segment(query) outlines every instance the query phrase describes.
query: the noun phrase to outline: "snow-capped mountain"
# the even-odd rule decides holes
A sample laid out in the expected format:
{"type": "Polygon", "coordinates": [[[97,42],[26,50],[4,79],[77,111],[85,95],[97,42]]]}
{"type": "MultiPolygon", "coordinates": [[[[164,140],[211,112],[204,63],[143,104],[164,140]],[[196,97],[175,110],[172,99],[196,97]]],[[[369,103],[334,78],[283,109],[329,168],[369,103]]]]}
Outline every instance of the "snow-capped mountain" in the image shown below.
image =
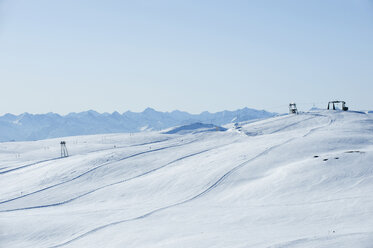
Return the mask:
{"type": "Polygon", "coordinates": [[[63,116],[54,113],[40,114],[30,114],[26,113],[16,116],[17,115],[7,114],[0,117],[0,141],[13,141],[36,140],[59,137],[81,135],[110,133],[131,132],[137,132],[145,130],[159,130],[171,127],[199,122],[207,124],[223,125],[228,123],[270,117],[276,115],[267,111],[245,108],[234,111],[224,111],[215,113],[203,112],[200,114],[191,114],[177,110],[172,112],[160,112],[148,107],[142,112],[139,113],[128,111],[122,114],[117,112],[101,114],[92,110],[78,113],[73,113],[63,116]]]}

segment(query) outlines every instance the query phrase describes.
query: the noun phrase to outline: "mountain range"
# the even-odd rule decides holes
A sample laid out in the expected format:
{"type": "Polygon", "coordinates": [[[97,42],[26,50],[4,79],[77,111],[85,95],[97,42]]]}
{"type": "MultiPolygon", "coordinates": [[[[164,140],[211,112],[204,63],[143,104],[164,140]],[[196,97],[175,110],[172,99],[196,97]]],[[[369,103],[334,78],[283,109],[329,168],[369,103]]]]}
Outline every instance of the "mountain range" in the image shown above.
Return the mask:
{"type": "Polygon", "coordinates": [[[235,111],[224,111],[212,113],[206,111],[199,114],[191,114],[187,112],[177,110],[170,112],[163,112],[157,111],[151,108],[147,108],[142,112],[134,112],[128,111],[121,114],[117,112],[109,113],[99,113],[93,110],[77,113],[70,113],[66,115],[60,115],[55,113],[39,114],[34,114],[24,113],[19,115],[7,114],[0,116],[0,142],[13,141],[26,141],[60,137],[82,135],[112,133],[128,133],[155,130],[160,130],[176,126],[190,124],[198,122],[207,124],[222,125],[234,122],[238,122],[271,117],[277,114],[263,110],[259,110],[247,108],[239,109],[235,111]]]}

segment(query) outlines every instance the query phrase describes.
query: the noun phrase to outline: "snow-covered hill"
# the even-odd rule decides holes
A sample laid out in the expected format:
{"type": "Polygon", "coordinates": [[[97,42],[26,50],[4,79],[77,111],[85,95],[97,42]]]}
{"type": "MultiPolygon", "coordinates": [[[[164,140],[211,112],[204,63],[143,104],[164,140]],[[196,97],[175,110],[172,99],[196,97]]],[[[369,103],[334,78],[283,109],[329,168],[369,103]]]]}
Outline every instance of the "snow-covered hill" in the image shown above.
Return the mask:
{"type": "Polygon", "coordinates": [[[165,112],[160,112],[148,107],[142,113],[136,113],[129,111],[122,114],[115,112],[111,114],[107,113],[101,114],[91,110],[79,113],[73,113],[63,116],[53,113],[35,115],[26,113],[16,116],[17,115],[7,114],[0,117],[0,142],[7,141],[28,141],[68,136],[128,132],[137,132],[147,130],[159,130],[176,126],[200,122],[208,124],[222,125],[233,122],[272,117],[276,114],[261,110],[245,108],[234,111],[224,111],[215,113],[203,112],[197,115],[181,111],[165,112]]]}
{"type": "Polygon", "coordinates": [[[242,125],[239,130],[233,127],[224,132],[207,132],[166,134],[159,132],[81,136],[65,138],[71,157],[58,159],[60,138],[31,142],[0,143],[0,247],[178,247],[292,247],[365,247],[373,247],[373,115],[355,112],[317,111],[298,115],[281,116],[242,125]]]}
{"type": "Polygon", "coordinates": [[[221,131],[226,131],[227,129],[222,127],[211,124],[195,123],[191,123],[193,124],[185,125],[181,126],[172,128],[169,130],[167,130],[163,133],[168,134],[177,134],[175,133],[182,134],[193,133],[202,132],[221,131]]]}

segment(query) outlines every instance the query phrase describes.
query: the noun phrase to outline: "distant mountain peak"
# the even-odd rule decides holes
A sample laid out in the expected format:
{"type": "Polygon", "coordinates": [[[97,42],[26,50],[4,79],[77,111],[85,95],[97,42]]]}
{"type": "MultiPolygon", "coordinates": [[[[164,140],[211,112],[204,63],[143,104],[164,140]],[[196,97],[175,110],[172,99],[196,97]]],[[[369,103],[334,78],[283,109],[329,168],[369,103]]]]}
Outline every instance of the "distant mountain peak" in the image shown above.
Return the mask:
{"type": "Polygon", "coordinates": [[[142,112],[144,113],[148,113],[159,112],[154,109],[150,107],[148,107],[142,112]]]}

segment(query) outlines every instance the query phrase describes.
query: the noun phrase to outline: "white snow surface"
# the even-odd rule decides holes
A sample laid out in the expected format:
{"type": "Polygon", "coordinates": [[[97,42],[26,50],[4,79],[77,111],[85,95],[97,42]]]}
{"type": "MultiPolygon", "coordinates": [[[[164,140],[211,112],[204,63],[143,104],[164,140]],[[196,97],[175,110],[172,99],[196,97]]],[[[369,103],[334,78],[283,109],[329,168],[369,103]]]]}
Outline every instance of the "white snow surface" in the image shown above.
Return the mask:
{"type": "Polygon", "coordinates": [[[316,111],[297,115],[281,116],[242,125],[239,131],[231,128],[224,132],[212,132],[184,134],[164,134],[160,132],[82,136],[27,142],[0,143],[0,247],[204,247],[291,247],[373,247],[373,115],[354,112],[326,111],[316,111]],[[65,140],[70,154],[68,158],[59,158],[60,140],[65,140]]]}

